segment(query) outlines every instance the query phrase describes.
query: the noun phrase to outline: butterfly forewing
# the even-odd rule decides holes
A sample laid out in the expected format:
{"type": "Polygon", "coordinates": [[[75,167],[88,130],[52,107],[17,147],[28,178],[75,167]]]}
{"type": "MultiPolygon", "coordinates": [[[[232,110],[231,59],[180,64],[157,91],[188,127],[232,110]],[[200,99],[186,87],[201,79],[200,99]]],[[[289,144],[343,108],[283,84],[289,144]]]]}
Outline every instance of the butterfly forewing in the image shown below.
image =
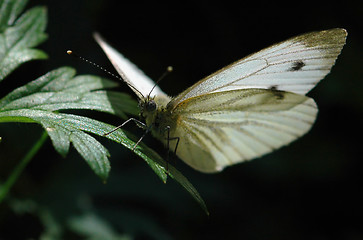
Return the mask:
{"type": "Polygon", "coordinates": [[[175,106],[179,103],[189,98],[200,95],[215,92],[242,89],[257,88],[268,89],[272,88],[284,91],[288,91],[301,94],[305,94],[311,90],[318,82],[328,74],[342,48],[345,43],[347,32],[343,29],[338,28],[329,30],[309,33],[298,36],[277,44],[246,57],[230,65],[203,79],[192,86],[173,99],[171,105],[175,106]]]}
{"type": "MultiPolygon", "coordinates": [[[[177,155],[195,169],[205,172],[213,172],[220,171],[226,166],[259,157],[289,143],[307,132],[311,127],[316,117],[317,109],[314,100],[305,96],[282,91],[259,89],[244,89],[203,95],[188,99],[174,109],[173,116],[177,122],[176,127],[171,131],[172,135],[180,138],[177,155]]],[[[176,145],[172,144],[171,149],[176,145]]]]}
{"type": "Polygon", "coordinates": [[[94,37],[97,42],[101,47],[107,56],[110,60],[112,64],[125,82],[129,85],[139,98],[140,99],[146,97],[150,94],[151,97],[158,95],[166,95],[159,87],[155,85],[154,81],[142,72],[136,65],[131,62],[120,53],[109,45],[98,33],[94,33],[94,37]]]}

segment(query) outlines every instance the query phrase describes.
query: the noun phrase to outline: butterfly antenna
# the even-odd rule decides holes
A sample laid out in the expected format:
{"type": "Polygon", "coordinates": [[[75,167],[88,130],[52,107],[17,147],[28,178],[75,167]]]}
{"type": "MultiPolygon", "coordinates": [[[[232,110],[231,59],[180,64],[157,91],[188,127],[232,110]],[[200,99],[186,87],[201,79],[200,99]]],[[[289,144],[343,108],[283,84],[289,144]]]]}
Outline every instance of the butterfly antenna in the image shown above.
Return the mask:
{"type": "Polygon", "coordinates": [[[173,71],[173,67],[172,66],[168,66],[166,70],[161,76],[155,83],[151,90],[150,91],[148,95],[149,97],[156,86],[157,86],[159,82],[163,79],[170,73],[173,71]]]}
{"type": "Polygon", "coordinates": [[[67,54],[73,56],[94,66],[97,68],[101,69],[101,70],[115,78],[122,81],[128,85],[129,87],[133,89],[137,92],[142,96],[143,96],[141,92],[133,86],[131,85],[127,82],[121,77],[120,76],[113,73],[109,71],[105,68],[83,57],[76,54],[71,50],[67,50],[67,54]]]}

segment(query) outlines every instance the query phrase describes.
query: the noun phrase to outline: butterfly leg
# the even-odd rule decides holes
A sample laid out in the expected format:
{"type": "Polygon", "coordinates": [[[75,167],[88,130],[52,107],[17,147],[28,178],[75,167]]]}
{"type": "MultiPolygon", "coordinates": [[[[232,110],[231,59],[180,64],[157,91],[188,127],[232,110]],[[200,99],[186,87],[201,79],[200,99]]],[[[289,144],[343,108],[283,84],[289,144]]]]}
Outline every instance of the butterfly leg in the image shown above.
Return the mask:
{"type": "Polygon", "coordinates": [[[131,118],[127,120],[120,125],[115,128],[112,130],[102,135],[102,136],[106,136],[112,133],[121,128],[128,123],[128,122],[133,121],[138,125],[136,126],[140,126],[142,128],[146,129],[146,125],[142,122],[134,118],[131,118]]]}
{"type": "Polygon", "coordinates": [[[151,125],[148,129],[146,125],[146,124],[134,118],[131,118],[127,120],[120,125],[113,129],[111,131],[104,134],[101,136],[106,136],[112,133],[121,128],[128,123],[128,122],[133,121],[137,124],[136,125],[144,129],[146,129],[145,133],[142,136],[135,144],[132,150],[133,152],[135,149],[145,136],[151,129],[151,125]]]}
{"type": "Polygon", "coordinates": [[[166,137],[167,143],[167,149],[166,164],[166,168],[168,172],[169,155],[169,149],[170,145],[169,144],[170,140],[177,140],[176,145],[174,150],[174,154],[176,154],[176,151],[179,143],[180,137],[170,137],[170,126],[167,126],[165,130],[167,131],[167,139],[166,137]]]}
{"type": "Polygon", "coordinates": [[[151,129],[152,125],[149,127],[148,127],[144,133],[140,138],[135,144],[132,150],[133,152],[135,150],[138,145],[151,129]]]}

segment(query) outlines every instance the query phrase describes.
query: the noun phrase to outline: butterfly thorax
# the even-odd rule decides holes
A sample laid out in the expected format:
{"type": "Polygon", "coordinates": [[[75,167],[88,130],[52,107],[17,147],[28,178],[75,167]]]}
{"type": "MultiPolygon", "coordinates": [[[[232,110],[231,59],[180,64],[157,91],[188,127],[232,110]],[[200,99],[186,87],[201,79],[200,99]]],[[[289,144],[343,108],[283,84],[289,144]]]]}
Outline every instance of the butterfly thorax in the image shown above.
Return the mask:
{"type": "Polygon", "coordinates": [[[170,100],[169,96],[163,95],[159,95],[154,97],[147,97],[143,99],[139,102],[140,112],[140,116],[142,120],[146,123],[147,128],[151,128],[152,134],[161,140],[164,138],[166,129],[171,124],[165,119],[171,119],[166,116],[170,114],[166,107],[170,100]]]}

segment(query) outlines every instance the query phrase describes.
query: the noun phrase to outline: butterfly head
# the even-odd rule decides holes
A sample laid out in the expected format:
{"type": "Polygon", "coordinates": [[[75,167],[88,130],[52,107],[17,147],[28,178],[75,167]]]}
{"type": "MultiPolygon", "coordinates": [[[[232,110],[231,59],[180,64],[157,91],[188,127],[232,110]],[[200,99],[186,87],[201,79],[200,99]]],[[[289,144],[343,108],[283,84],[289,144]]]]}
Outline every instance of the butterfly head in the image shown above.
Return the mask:
{"type": "Polygon", "coordinates": [[[149,126],[153,123],[156,116],[158,105],[154,97],[152,97],[148,96],[140,100],[139,104],[140,112],[140,116],[143,121],[145,121],[146,125],[149,126]]]}
{"type": "Polygon", "coordinates": [[[171,100],[170,99],[169,97],[165,95],[159,95],[151,97],[149,96],[144,98],[140,100],[139,104],[140,112],[140,116],[143,121],[145,121],[146,125],[149,126],[157,124],[157,117],[161,112],[165,111],[167,103],[171,100]]]}
{"type": "Polygon", "coordinates": [[[143,113],[145,115],[151,114],[155,112],[156,111],[158,106],[153,97],[152,98],[148,96],[148,97],[141,101],[140,100],[141,113],[143,113]]]}

